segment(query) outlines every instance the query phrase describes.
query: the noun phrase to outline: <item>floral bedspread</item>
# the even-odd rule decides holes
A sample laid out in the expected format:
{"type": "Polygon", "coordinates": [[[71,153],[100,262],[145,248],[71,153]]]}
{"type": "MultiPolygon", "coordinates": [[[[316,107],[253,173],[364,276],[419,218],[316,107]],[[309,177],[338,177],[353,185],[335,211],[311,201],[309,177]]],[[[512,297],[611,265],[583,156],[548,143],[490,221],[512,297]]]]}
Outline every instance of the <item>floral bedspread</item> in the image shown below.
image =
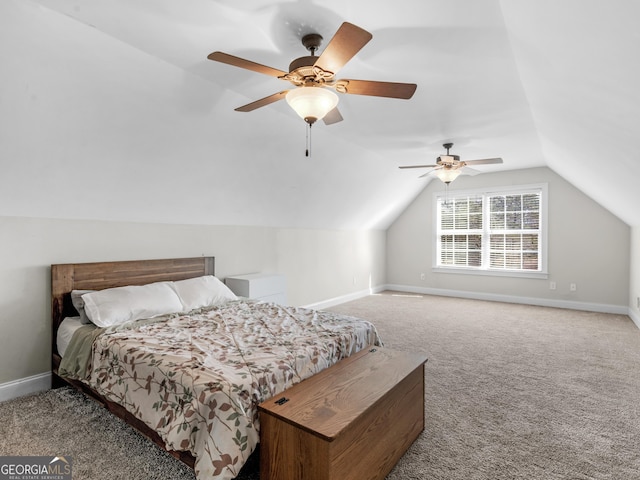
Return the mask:
{"type": "Polygon", "coordinates": [[[198,479],[230,479],[235,477],[259,441],[258,404],[367,346],[380,344],[375,327],[365,320],[327,312],[246,301],[235,301],[219,307],[133,323],[124,327],[106,329],[94,341],[88,383],[105,397],[120,404],[159,433],[169,449],[190,451],[196,458],[195,472],[198,479]]]}

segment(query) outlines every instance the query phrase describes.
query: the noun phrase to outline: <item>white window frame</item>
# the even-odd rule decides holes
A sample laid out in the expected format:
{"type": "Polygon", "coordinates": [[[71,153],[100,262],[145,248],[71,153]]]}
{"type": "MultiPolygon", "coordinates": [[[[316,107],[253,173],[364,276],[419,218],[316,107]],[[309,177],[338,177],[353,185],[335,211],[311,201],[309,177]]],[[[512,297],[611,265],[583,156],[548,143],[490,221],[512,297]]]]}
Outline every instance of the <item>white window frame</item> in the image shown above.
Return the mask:
{"type": "MultiPolygon", "coordinates": [[[[516,185],[469,190],[437,192],[433,194],[433,206],[432,271],[436,273],[446,273],[530,278],[547,279],[548,275],[547,261],[548,257],[548,183],[516,185]],[[438,265],[439,245],[439,220],[438,203],[439,199],[452,199],[462,196],[481,196],[486,198],[492,195],[521,194],[540,192],[540,244],[539,248],[540,262],[540,271],[493,269],[486,267],[477,268],[473,267],[438,265]]],[[[488,254],[488,243],[484,238],[488,233],[488,229],[484,227],[483,236],[483,257],[488,254]]],[[[483,201],[483,218],[489,219],[489,202],[483,201]]]]}

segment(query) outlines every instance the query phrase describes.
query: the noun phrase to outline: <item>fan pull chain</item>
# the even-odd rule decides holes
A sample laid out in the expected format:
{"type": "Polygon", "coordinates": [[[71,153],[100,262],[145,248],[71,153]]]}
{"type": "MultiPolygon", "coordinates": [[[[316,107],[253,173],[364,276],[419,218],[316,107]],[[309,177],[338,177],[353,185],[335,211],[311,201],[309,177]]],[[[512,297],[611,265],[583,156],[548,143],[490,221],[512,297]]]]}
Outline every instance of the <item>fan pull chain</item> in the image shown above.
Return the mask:
{"type": "Polygon", "coordinates": [[[308,124],[308,129],[306,129],[306,149],[305,156],[310,158],[311,154],[311,130],[312,124],[308,124]]]}

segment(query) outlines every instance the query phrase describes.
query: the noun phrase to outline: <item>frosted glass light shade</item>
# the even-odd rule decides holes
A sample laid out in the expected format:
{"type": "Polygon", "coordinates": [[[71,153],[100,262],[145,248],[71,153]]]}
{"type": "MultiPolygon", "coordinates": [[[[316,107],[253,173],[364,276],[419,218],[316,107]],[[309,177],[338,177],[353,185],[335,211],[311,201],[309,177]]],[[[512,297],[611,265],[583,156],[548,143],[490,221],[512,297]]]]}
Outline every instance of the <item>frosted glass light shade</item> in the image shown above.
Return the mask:
{"type": "Polygon", "coordinates": [[[316,121],[323,118],[327,113],[337,106],[339,100],[337,95],[328,89],[321,87],[299,87],[289,91],[286,96],[287,102],[298,115],[311,125],[316,121]]]}
{"type": "Polygon", "coordinates": [[[447,184],[451,182],[457,178],[461,173],[460,169],[454,169],[445,167],[436,171],[435,174],[441,181],[447,184]]]}

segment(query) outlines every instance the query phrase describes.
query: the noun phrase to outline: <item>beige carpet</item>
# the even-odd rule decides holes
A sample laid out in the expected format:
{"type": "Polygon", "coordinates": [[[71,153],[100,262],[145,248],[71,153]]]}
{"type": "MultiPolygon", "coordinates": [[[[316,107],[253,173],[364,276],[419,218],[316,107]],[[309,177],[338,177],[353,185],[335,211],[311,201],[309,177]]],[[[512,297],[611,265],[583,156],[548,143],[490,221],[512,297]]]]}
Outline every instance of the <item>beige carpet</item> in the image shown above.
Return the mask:
{"type": "Polygon", "coordinates": [[[585,312],[440,297],[393,295],[389,293],[345,304],[333,310],[374,319],[386,346],[390,348],[424,351],[429,357],[426,370],[426,430],[388,478],[396,480],[417,479],[469,480],[478,479],[585,479],[640,479],[640,332],[628,317],[585,312]]]}
{"type": "MultiPolygon", "coordinates": [[[[424,479],[462,480],[499,479],[640,480],[640,332],[627,316],[612,315],[431,296],[411,296],[387,292],[331,308],[337,311],[373,320],[387,347],[425,352],[429,358],[426,369],[426,429],[387,478],[391,480],[424,479]]],[[[89,400],[71,390],[61,389],[0,404],[0,455],[71,455],[74,460],[74,480],[145,478],[163,480],[192,480],[194,474],[89,400]]],[[[243,480],[258,479],[255,461],[240,475],[243,480]]]]}

